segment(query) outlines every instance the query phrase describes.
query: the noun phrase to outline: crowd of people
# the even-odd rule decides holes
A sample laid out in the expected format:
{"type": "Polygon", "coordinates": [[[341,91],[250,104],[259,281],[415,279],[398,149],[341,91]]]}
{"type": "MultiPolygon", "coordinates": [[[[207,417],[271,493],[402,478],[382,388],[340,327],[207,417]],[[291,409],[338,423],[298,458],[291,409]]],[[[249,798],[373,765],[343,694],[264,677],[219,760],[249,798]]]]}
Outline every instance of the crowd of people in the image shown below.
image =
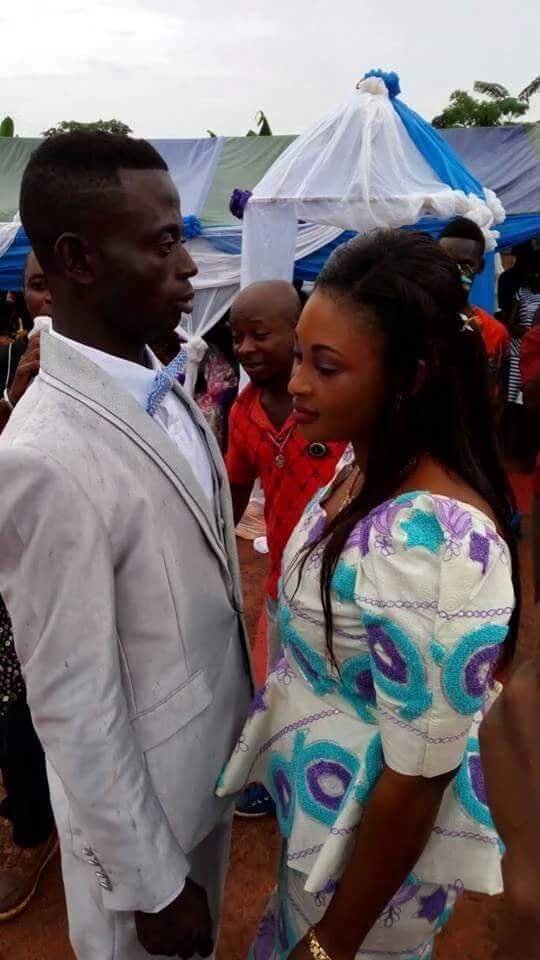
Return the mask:
{"type": "Polygon", "coordinates": [[[540,676],[534,663],[512,670],[519,634],[521,586],[516,538],[516,503],[503,460],[499,435],[507,429],[512,455],[530,459],[540,406],[540,258],[533,245],[521,251],[512,278],[500,279],[502,310],[498,320],[468,301],[472,280],[483,268],[485,235],[470,219],[454,219],[436,241],[421,233],[378,231],[336,248],[307,299],[286,281],[259,282],[243,290],[211,342],[191,398],[184,388],[186,355],[177,331],[181,314],[191,312],[196,266],[182,243],[180,201],[163,159],[147,142],[104,134],[76,133],[49,139],[34,152],[23,177],[19,210],[33,249],[25,266],[22,294],[2,301],[0,437],[0,764],[6,796],[0,808],[0,921],[14,918],[30,903],[42,872],[60,844],[71,943],[78,959],[211,956],[217,940],[233,813],[256,817],[275,812],[283,842],[275,888],[249,953],[256,960],[428,959],[463,890],[507,894],[506,958],[537,957],[539,940],[540,759],[536,731],[540,714],[540,676]],[[262,485],[269,561],[265,606],[267,682],[254,689],[234,534],[257,480],[262,485]],[[240,364],[251,381],[237,397],[240,364]]]}

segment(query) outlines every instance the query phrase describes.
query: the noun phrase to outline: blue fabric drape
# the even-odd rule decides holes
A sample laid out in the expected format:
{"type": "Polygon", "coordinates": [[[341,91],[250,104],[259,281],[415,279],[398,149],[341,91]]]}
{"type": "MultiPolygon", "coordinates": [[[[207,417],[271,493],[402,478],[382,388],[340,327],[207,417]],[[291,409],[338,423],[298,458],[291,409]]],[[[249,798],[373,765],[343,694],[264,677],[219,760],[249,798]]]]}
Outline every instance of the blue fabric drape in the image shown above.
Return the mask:
{"type": "Polygon", "coordinates": [[[392,100],[393,106],[405,127],[410,138],[441,181],[456,190],[461,190],[467,194],[472,193],[477,196],[484,198],[484,192],[481,184],[466,167],[452,148],[430,124],[403,102],[396,98],[392,100]]]}
{"type": "Polygon", "coordinates": [[[0,259],[0,289],[5,290],[18,291],[22,285],[22,274],[25,260],[30,251],[30,244],[22,226],[18,231],[12,244],[0,259]]]}

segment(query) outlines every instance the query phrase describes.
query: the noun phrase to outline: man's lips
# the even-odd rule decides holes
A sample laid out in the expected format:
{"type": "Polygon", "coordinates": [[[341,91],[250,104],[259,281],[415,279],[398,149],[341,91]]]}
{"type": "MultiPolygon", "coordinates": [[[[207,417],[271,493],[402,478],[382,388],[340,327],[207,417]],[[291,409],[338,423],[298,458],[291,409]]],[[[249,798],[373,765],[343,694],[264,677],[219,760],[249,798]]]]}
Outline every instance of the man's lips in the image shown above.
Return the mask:
{"type": "Polygon", "coordinates": [[[242,365],[247,372],[254,372],[258,370],[261,370],[264,366],[263,362],[254,362],[250,363],[246,361],[241,361],[242,365]]]}
{"type": "Polygon", "coordinates": [[[306,424],[313,423],[317,419],[319,415],[312,411],[306,409],[299,406],[294,405],[293,412],[293,417],[295,421],[299,424],[306,424]]]}
{"type": "Polygon", "coordinates": [[[191,313],[193,310],[193,293],[184,298],[176,300],[174,306],[182,313],[191,313]]]}

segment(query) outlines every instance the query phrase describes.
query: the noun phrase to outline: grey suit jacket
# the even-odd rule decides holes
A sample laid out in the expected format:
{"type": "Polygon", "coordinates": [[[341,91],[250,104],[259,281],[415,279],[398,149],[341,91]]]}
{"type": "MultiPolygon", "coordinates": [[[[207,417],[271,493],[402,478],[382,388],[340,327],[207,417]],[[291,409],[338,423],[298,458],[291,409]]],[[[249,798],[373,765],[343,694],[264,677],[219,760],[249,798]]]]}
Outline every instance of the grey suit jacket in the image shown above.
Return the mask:
{"type": "Polygon", "coordinates": [[[226,811],[214,793],[215,783],[240,731],[251,696],[250,668],[242,620],[242,596],[228,483],[219,450],[201,415],[179,387],[175,388],[196,421],[209,449],[219,494],[216,517],[184,457],[159,425],[101,369],[60,341],[43,334],[41,373],[16,409],[0,440],[0,588],[13,622],[16,648],[23,667],[33,718],[49,762],[61,782],[69,808],[69,834],[75,855],[83,858],[90,848],[110,882],[100,885],[105,907],[115,910],[151,910],[176,890],[189,869],[189,851],[211,831],[226,811]]]}

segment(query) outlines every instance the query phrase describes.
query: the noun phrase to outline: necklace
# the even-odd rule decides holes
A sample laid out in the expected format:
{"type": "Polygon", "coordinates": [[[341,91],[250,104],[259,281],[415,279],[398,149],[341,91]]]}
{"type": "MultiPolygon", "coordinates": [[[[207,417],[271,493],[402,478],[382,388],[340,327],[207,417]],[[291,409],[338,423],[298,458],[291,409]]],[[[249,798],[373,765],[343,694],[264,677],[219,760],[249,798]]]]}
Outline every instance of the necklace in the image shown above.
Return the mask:
{"type": "Polygon", "coordinates": [[[358,479],[361,475],[360,468],[356,465],[351,472],[353,478],[349,486],[347,494],[337,512],[341,512],[347,508],[351,503],[354,498],[353,492],[358,479]]]}
{"type": "Polygon", "coordinates": [[[267,435],[278,451],[274,458],[274,463],[278,469],[282,469],[285,465],[285,458],[283,451],[293,432],[294,426],[291,426],[283,440],[280,442],[267,430],[267,435]]]}

